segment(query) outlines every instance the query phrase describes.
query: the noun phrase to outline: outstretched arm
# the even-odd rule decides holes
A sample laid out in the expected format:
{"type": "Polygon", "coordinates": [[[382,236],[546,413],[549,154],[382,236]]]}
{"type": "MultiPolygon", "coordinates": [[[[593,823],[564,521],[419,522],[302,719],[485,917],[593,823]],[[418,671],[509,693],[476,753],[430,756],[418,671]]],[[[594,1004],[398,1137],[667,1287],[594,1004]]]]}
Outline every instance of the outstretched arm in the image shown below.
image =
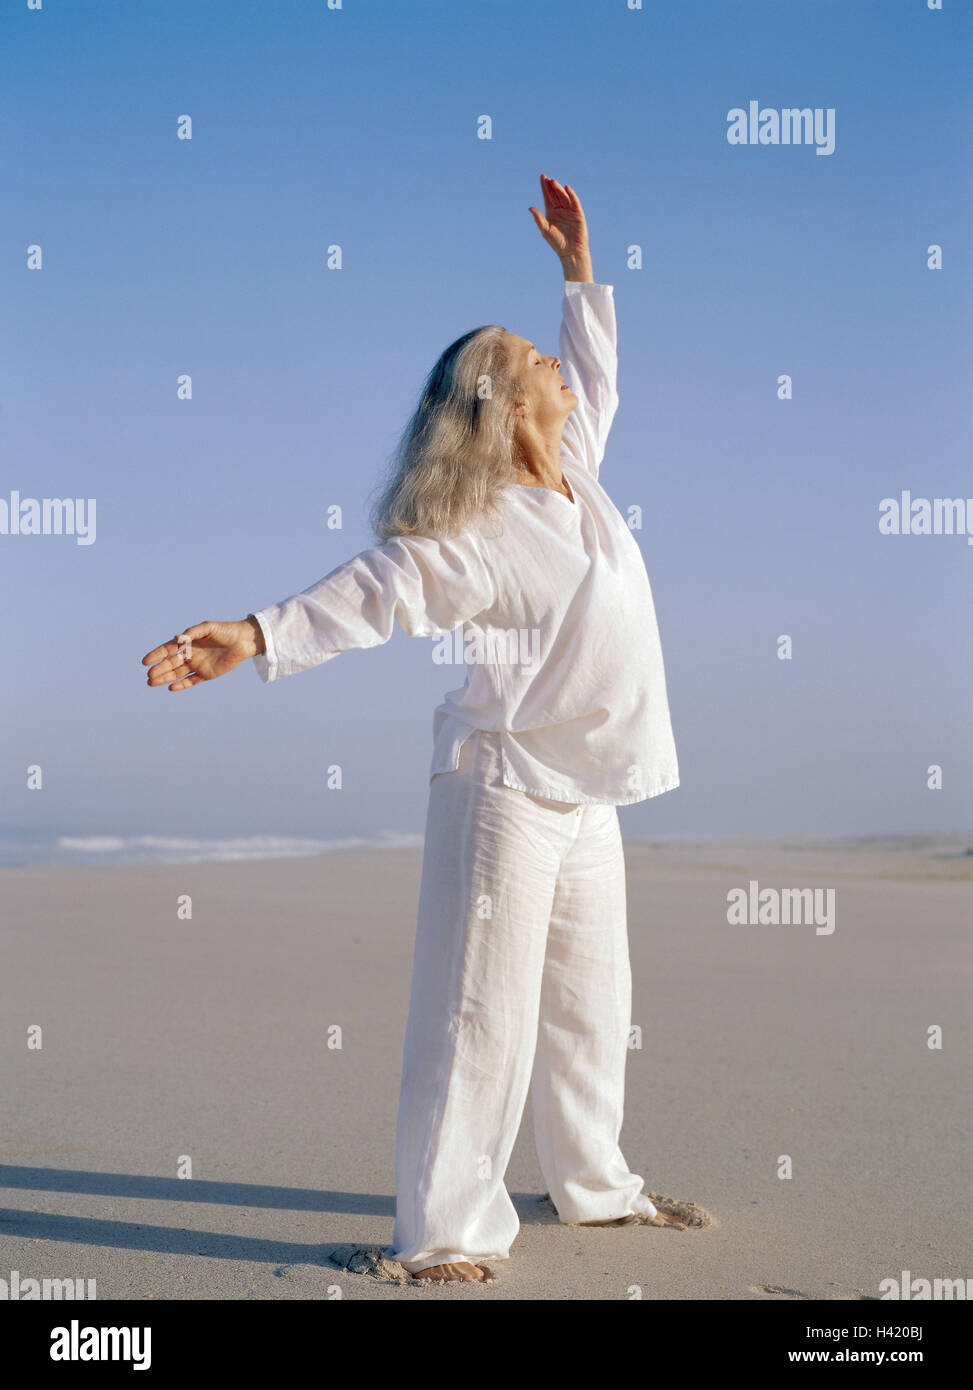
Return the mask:
{"type": "Polygon", "coordinates": [[[396,622],[408,636],[431,636],[448,631],[489,609],[496,599],[495,580],[470,530],[454,537],[417,535],[393,538],[380,546],[367,549],[301,593],[254,612],[265,637],[265,651],[254,660],[259,677],[266,682],[312,668],[348,650],[370,648],[389,641],[396,622]]]}
{"type": "Polygon", "coordinates": [[[472,619],[495,603],[496,589],[492,573],[470,531],[454,538],[423,536],[396,537],[345,562],[303,592],[259,610],[238,622],[202,622],[146,654],[141,661],[151,667],[146,683],[179,692],[228,672],[251,657],[262,681],[267,682],[317,666],[350,649],[378,646],[390,640],[396,622],[409,636],[433,636],[472,619]]]}
{"type": "Polygon", "coordinates": [[[578,398],[578,404],[565,423],[561,445],[568,455],[597,478],[605,452],[607,437],[618,406],[616,332],[613,286],[594,282],[586,219],[575,189],[542,175],[541,184],[545,202],[545,214],[530,208],[539,231],[560,259],[565,279],[559,340],[560,366],[566,382],[578,398]]]}

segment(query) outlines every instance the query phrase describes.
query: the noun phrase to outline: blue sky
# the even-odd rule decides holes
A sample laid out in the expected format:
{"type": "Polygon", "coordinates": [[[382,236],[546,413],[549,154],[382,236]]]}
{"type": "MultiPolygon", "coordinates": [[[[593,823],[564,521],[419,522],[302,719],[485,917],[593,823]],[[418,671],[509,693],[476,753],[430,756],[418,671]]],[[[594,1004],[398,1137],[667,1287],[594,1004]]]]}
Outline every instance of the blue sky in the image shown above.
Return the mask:
{"type": "Polygon", "coordinates": [[[970,6],[949,0],[935,13],[921,0],[703,0],[584,3],[280,3],[46,3],[4,6],[2,282],[6,324],[0,410],[5,495],[96,498],[97,538],[0,536],[9,643],[1,760],[6,825],[75,833],[343,836],[423,829],[433,707],[461,678],[432,662],[430,643],[404,637],[264,687],[251,666],[180,695],[147,688],[140,656],[194,621],[242,616],[303,589],[371,542],[365,508],[427,371],[448,341],[489,321],[556,351],[561,269],[530,219],[541,170],[573,185],[585,201],[597,278],[616,286],[621,399],[601,478],[617,505],[643,507],[641,545],[656,598],[683,786],[621,813],[627,833],[932,831],[970,826],[970,595],[973,549],[959,536],[880,536],[877,511],[884,496],[971,497],[970,6]],[[749,104],[835,108],[835,148],[728,145],[726,113],[749,104]],[[43,767],[43,792],[24,789],[27,764],[43,767]],[[326,790],[325,767],[343,765],[343,790],[326,790]],[[926,269],[926,247],[943,245],[943,270],[926,269]],[[192,374],[193,401],[176,400],[180,374],[192,374]],[[943,766],[943,790],[926,789],[928,765],[943,766]],[[43,247],[43,270],[25,269],[29,245],[43,247]],[[778,635],[793,637],[793,660],[776,659],[778,635]],[[779,374],[793,376],[793,400],[777,400],[779,374]],[[327,246],[342,245],[343,269],[327,270],[327,246]],[[475,138],[479,115],[492,116],[493,140],[475,138]],[[642,246],[642,270],[626,267],[629,245],[642,246]],[[192,116],[192,141],[175,138],[183,114],[192,116]],[[343,507],[343,529],[326,527],[331,505],[343,507]]]}

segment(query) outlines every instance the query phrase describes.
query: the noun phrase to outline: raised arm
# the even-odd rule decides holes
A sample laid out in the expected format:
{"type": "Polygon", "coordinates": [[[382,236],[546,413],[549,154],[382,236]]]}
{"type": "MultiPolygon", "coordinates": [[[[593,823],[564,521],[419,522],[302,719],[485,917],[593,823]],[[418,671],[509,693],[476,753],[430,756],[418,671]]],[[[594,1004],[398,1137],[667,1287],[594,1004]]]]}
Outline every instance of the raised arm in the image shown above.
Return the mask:
{"type": "Polygon", "coordinates": [[[317,666],[348,650],[381,645],[390,639],[396,621],[409,636],[427,636],[447,631],[487,610],[497,597],[493,575],[471,530],[457,537],[395,537],[383,545],[366,549],[302,592],[257,611],[238,622],[205,622],[196,624],[141,659],[151,667],[147,684],[179,691],[228,672],[250,657],[261,680],[267,682],[317,666]]]}
{"type": "Polygon", "coordinates": [[[586,220],[581,203],[574,189],[542,174],[541,183],[545,204],[544,216],[534,207],[529,208],[542,235],[559,257],[564,276],[559,348],[562,375],[580,402],[565,423],[562,442],[567,453],[597,477],[604,456],[608,434],[618,406],[616,332],[613,286],[594,282],[586,220]]]}

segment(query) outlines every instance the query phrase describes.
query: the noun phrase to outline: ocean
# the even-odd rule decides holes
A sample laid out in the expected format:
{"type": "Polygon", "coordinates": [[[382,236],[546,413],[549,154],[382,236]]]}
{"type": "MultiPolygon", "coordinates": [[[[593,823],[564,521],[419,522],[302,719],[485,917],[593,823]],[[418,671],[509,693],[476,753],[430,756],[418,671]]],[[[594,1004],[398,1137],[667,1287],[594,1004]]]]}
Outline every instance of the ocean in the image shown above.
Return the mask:
{"type": "Polygon", "coordinates": [[[54,833],[45,829],[2,828],[0,832],[0,867],[64,867],[255,860],[317,855],[353,849],[408,849],[422,847],[422,835],[389,831],[374,837],[355,837],[324,839],[263,835],[215,838],[156,835],[54,833]]]}

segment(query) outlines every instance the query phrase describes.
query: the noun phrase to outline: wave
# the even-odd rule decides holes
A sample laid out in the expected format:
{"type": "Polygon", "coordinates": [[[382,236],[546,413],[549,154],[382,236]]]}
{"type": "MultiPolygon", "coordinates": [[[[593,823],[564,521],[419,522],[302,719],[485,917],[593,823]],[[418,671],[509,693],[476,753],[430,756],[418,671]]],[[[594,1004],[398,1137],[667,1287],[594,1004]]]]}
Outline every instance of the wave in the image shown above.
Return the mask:
{"type": "Polygon", "coordinates": [[[261,835],[215,838],[150,835],[62,835],[52,838],[29,834],[0,836],[0,867],[50,867],[92,864],[113,865],[158,863],[223,862],[310,856],[357,849],[407,849],[422,848],[422,835],[387,830],[374,837],[353,836],[327,839],[261,835]]]}

